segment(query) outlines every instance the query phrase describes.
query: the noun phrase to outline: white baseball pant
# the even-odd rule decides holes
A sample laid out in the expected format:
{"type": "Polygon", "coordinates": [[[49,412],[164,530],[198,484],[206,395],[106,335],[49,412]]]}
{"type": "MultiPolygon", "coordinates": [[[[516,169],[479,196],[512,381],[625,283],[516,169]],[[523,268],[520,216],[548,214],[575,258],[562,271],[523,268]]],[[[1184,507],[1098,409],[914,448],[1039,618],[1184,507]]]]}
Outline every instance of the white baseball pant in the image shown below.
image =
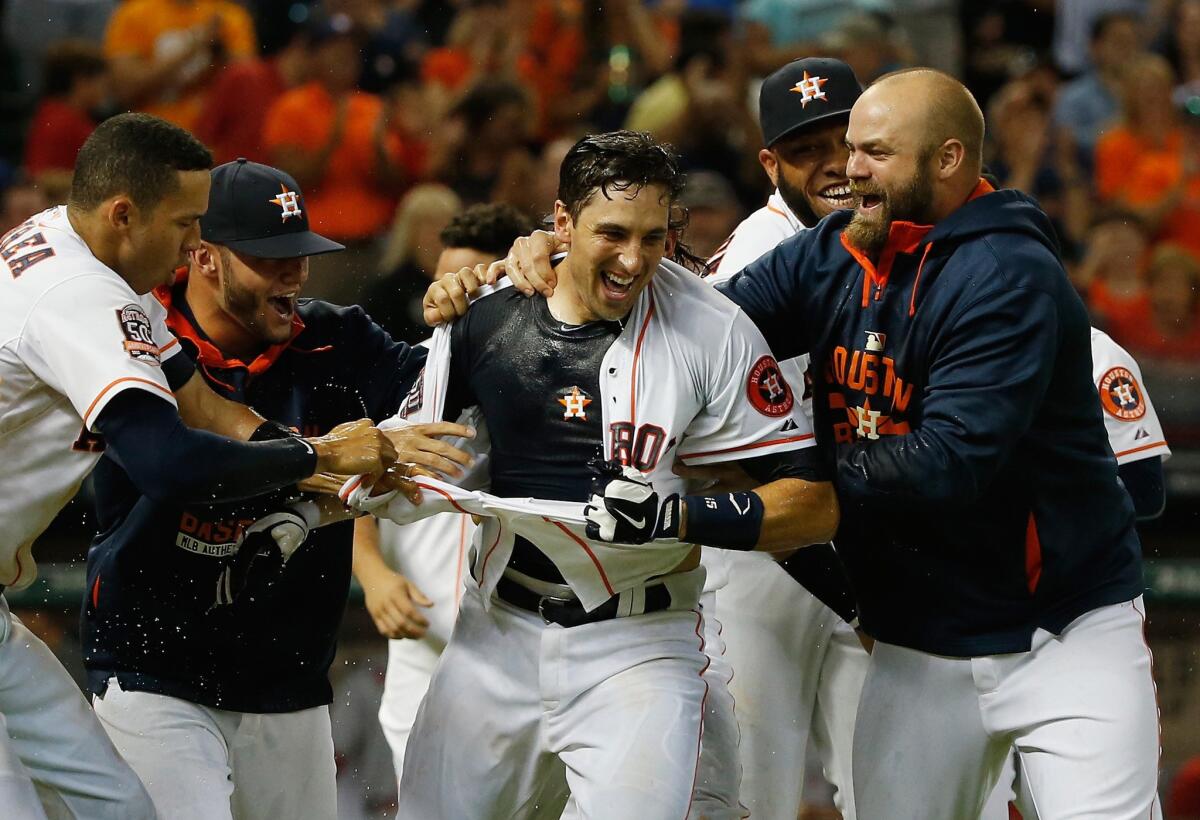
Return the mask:
{"type": "Polygon", "coordinates": [[[0,594],[0,806],[5,820],[151,820],[157,816],[149,796],[133,770],[120,756],[105,733],[75,682],[54,656],[50,649],[10,612],[6,600],[0,594]]]}
{"type": "Polygon", "coordinates": [[[303,818],[307,820],[336,820],[336,773],[328,706],[322,706],[290,713],[266,714],[235,712],[211,708],[173,697],[147,692],[122,690],[114,678],[103,697],[94,701],[95,712],[123,756],[141,777],[163,820],[277,820],[281,818],[303,818]]]}
{"type": "MultiPolygon", "coordinates": [[[[716,590],[716,617],[724,627],[722,635],[727,646],[726,659],[734,671],[729,687],[735,702],[737,722],[740,728],[741,798],[755,818],[767,820],[795,820],[801,809],[803,778],[807,747],[811,737],[819,753],[826,779],[835,787],[835,803],[845,820],[855,820],[851,770],[855,719],[869,658],[852,628],[793,579],[767,554],[726,552],[728,582],[716,590]]],[[[712,768],[702,756],[701,772],[712,768]]]]}
{"type": "Polygon", "coordinates": [[[688,813],[696,778],[702,717],[707,687],[702,675],[708,660],[703,651],[703,617],[697,604],[704,569],[670,577],[673,607],[687,607],[566,628],[545,624],[540,617],[497,600],[485,611],[481,592],[468,584],[453,636],[436,670],[409,739],[399,793],[398,819],[461,818],[557,818],[573,794],[581,819],[637,817],[641,820],[682,820],[688,813]]]}
{"type": "Polygon", "coordinates": [[[1014,746],[1017,750],[1034,812],[1040,820],[1100,818],[1107,820],[1148,820],[1155,813],[1158,757],[1158,719],[1150,652],[1143,638],[1144,608],[1141,599],[1099,608],[1080,616],[1058,636],[1038,629],[1028,652],[963,659],[944,657],[876,642],[860,704],[854,747],[855,793],[859,820],[955,820],[979,816],[1014,746]]]}

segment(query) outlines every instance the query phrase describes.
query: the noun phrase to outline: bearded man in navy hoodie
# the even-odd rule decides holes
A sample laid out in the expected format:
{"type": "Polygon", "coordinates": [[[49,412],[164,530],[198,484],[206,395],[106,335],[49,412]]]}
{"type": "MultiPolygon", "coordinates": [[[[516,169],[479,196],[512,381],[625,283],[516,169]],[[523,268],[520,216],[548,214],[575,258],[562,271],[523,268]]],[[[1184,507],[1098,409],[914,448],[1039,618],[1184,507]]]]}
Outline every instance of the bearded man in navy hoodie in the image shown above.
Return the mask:
{"type": "Polygon", "coordinates": [[[876,642],[859,709],[853,761],[859,820],[976,818],[1008,746],[1015,746],[1041,820],[1070,817],[1149,818],[1157,784],[1158,728],[1150,655],[1143,638],[1142,561],[1131,502],[1120,485],[1091,376],[1089,321],[1083,305],[1067,280],[1050,223],[1033,199],[1015,190],[996,191],[980,178],[984,117],[966,88],[945,74],[920,68],[887,76],[867,90],[853,108],[847,132],[849,180],[860,204],[785,242],[722,287],[760,327],[778,358],[811,354],[816,434],[834,469],[843,518],[835,540],[859,598],[861,626],[876,642]]]}
{"type": "MultiPolygon", "coordinates": [[[[981,176],[984,120],[976,101],[956,79],[929,69],[914,69],[881,77],[853,106],[846,137],[850,152],[847,173],[859,204],[782,243],[718,287],[744,309],[781,360],[809,353],[817,443],[833,470],[843,516],[835,541],[858,597],[861,628],[876,641],[856,720],[853,763],[858,820],[961,820],[977,817],[1010,749],[1014,747],[1039,820],[1157,818],[1158,715],[1144,624],[1142,559],[1131,499],[1121,486],[1091,375],[1090,326],[1084,306],[1066,278],[1050,223],[1033,199],[1015,190],[995,191],[981,176]]],[[[535,233],[485,273],[494,278],[502,267],[523,291],[549,293],[556,282],[546,236],[535,233]]],[[[467,269],[435,283],[425,298],[430,323],[459,315],[484,271],[467,269]]],[[[797,104],[823,104],[812,83],[798,90],[797,104]]]]}

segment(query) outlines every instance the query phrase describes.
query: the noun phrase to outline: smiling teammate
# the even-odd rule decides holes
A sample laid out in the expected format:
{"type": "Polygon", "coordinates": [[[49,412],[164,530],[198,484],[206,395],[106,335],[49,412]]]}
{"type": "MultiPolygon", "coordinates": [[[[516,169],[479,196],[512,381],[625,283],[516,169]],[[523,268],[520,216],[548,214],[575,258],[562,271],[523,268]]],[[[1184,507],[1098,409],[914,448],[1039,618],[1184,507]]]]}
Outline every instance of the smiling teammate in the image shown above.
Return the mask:
{"type": "MultiPolygon", "coordinates": [[[[230,504],[184,503],[143,491],[130,482],[125,461],[104,457],[95,471],[95,491],[100,533],[88,557],[88,593],[83,612],[83,650],[95,710],[114,743],[141,778],[163,818],[293,818],[336,819],[335,770],[328,707],[332,694],[327,675],[349,589],[352,523],[344,521],[307,532],[331,518],[292,486],[230,504]],[[254,532],[266,526],[291,531],[286,554],[254,532]]],[[[394,341],[359,309],[299,298],[308,277],[308,257],[343,247],[309,230],[305,197],[289,174],[242,159],[213,169],[210,199],[186,277],[155,291],[172,329],[214,390],[273,419],[274,434],[286,436],[287,427],[318,434],[362,416],[384,419],[396,411],[424,362],[424,351],[394,341]]],[[[458,425],[438,425],[394,434],[403,460],[450,471],[467,456],[421,434],[468,434],[458,425]]]]}
{"type": "MultiPolygon", "coordinates": [[[[450,361],[444,418],[455,418],[463,407],[479,407],[490,435],[489,485],[493,495],[590,502],[588,535],[607,541],[642,545],[607,560],[633,584],[607,585],[609,598],[588,611],[552,557],[555,547],[518,537],[499,558],[491,541],[478,540],[473,581],[468,582],[457,624],[419,711],[407,748],[399,796],[401,818],[509,816],[532,812],[555,813],[571,793],[581,817],[680,818],[691,809],[705,693],[704,617],[697,607],[704,574],[694,542],[736,549],[770,549],[824,540],[836,520],[836,500],[807,462],[808,426],[770,355],[736,310],[688,271],[661,261],[668,246],[669,213],[683,182],[674,154],[640,133],[618,132],[583,138],[562,162],[554,226],[571,248],[560,264],[564,284],[551,299],[524,299],[512,288],[492,293],[449,332],[450,361]],[[677,457],[698,464],[737,460],[762,485],[750,492],[711,496],[689,495],[670,467],[677,457]],[[660,554],[678,555],[665,572],[639,570],[660,554]],[[587,465],[598,457],[623,463],[597,476],[587,465]]],[[[580,539],[560,548],[590,550],[580,539]]],[[[722,810],[740,813],[735,796],[722,810]]],[[[594,571],[608,578],[600,558],[594,571]]]]}

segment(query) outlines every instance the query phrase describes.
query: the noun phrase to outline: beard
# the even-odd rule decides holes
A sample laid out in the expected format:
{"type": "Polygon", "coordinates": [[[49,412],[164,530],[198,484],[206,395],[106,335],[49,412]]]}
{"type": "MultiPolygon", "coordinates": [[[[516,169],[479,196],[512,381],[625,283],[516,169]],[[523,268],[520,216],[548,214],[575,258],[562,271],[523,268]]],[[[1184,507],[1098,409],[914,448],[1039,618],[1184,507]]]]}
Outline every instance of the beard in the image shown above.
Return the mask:
{"type": "Polygon", "coordinates": [[[810,229],[820,221],[821,217],[816,214],[802,190],[792,185],[781,171],[778,175],[777,187],[783,200],[802,224],[810,229]]]}
{"type": "Polygon", "coordinates": [[[290,334],[290,329],[286,332],[273,332],[264,315],[269,307],[259,295],[237,283],[232,276],[230,262],[225,256],[229,251],[222,247],[221,291],[225,311],[235,319],[260,340],[268,344],[278,344],[286,341],[290,334]]]}
{"type": "Polygon", "coordinates": [[[889,236],[892,223],[897,220],[924,224],[928,222],[933,202],[933,178],[924,172],[925,162],[921,162],[912,177],[896,189],[890,192],[876,185],[851,182],[851,193],[860,198],[864,195],[876,195],[881,199],[876,216],[865,216],[856,210],[844,233],[852,245],[870,255],[876,254],[883,248],[889,236]]]}

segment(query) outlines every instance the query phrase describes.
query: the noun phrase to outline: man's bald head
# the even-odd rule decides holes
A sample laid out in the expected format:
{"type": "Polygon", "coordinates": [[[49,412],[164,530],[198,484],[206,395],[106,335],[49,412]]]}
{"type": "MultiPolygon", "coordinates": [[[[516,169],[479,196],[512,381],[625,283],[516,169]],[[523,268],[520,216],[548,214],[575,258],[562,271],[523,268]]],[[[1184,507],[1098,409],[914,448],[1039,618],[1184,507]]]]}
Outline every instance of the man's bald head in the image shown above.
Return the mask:
{"type": "Polygon", "coordinates": [[[908,108],[908,118],[918,130],[925,153],[931,152],[949,140],[956,140],[962,143],[964,150],[964,173],[977,179],[983,164],[984,116],[975,98],[963,84],[948,74],[930,68],[913,68],[890,73],[877,79],[863,95],[877,94],[904,101],[904,106],[908,108]]]}

